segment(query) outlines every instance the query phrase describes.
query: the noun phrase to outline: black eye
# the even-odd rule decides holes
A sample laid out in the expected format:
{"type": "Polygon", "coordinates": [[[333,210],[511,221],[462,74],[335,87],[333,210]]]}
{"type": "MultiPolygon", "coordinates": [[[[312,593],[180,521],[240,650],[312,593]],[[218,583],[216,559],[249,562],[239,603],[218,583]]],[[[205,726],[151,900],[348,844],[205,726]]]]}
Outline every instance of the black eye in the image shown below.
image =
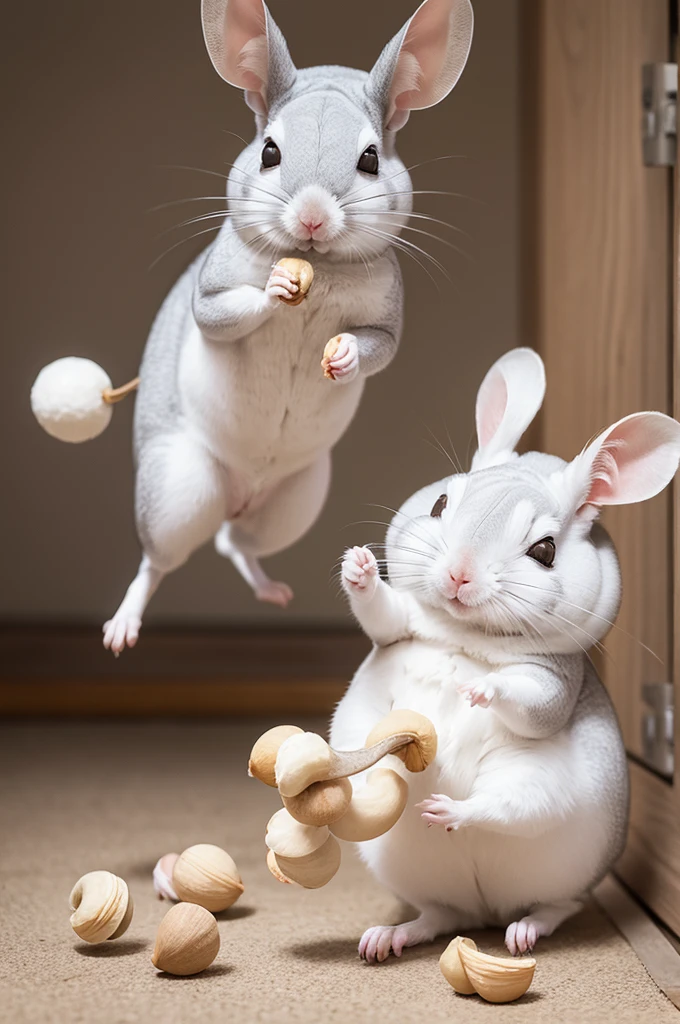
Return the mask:
{"type": "Polygon", "coordinates": [[[431,516],[436,518],[441,517],[443,511],[447,505],[448,499],[446,494],[442,494],[435,502],[430,514],[431,516]]]}
{"type": "Polygon", "coordinates": [[[378,175],[379,165],[379,160],[377,150],[375,146],[371,145],[364,151],[359,159],[357,166],[360,171],[374,175],[378,175]]]}
{"type": "Polygon", "coordinates": [[[265,140],[265,143],[261,156],[262,168],[271,168],[279,165],[281,161],[281,153],[279,147],[269,138],[265,140]]]}
{"type": "Polygon", "coordinates": [[[552,568],[554,562],[556,551],[554,539],[551,537],[547,537],[532,545],[525,554],[547,568],[552,568]]]}

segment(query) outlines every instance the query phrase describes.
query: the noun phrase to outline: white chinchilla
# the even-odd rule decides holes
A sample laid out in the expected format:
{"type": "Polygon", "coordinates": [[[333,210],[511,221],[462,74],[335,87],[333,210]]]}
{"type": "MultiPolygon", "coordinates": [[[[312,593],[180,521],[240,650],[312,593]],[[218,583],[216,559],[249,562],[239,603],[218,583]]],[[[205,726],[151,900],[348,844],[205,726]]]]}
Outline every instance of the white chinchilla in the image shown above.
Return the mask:
{"type": "Polygon", "coordinates": [[[390,761],[409,781],[411,799],[401,819],[390,832],[358,848],[379,881],[419,911],[418,919],[402,925],[371,927],[361,939],[360,954],[373,962],[442,933],[492,925],[507,926],[506,943],[511,953],[525,952],[577,910],[623,849],[627,831],[628,785],[626,757],[614,710],[586,652],[606,633],[620,606],[620,575],[613,543],[596,519],[602,506],[642,501],[660,492],[674,476],[680,459],[680,423],[658,412],[636,413],[609,427],[569,463],[536,451],[519,456],[513,450],[542,403],[545,387],[543,363],[531,349],[518,349],[505,354],[488,372],[477,397],[478,449],[469,474],[460,473],[422,489],[406,501],[388,528],[385,560],[389,583],[379,577],[378,564],[369,548],[347,550],[341,575],[353,612],[375,645],[338,707],[332,723],[331,743],[337,750],[362,747],[371,728],[393,708],[410,708],[431,718],[440,740],[436,759],[423,774],[410,775],[396,757],[390,761]]]}
{"type": "MultiPolygon", "coordinates": [[[[115,616],[104,626],[104,645],[116,653],[136,642],[144,609],[163,576],[179,566],[201,545],[214,536],[217,552],[230,558],[258,598],[284,606],[293,594],[286,584],[269,580],[257,559],[289,547],[308,531],[323,507],[330,479],[330,453],[355,414],[366,378],[382,370],[395,355],[402,326],[402,280],[392,245],[412,209],[412,182],[395,149],[395,137],[412,110],[435,105],[451,91],[465,65],[473,33],[470,0],[426,0],[385,49],[370,73],[342,67],[294,68],[285,41],[262,0],[203,0],[202,15],[206,46],[221,78],[242,90],[256,117],[256,138],[238,157],[227,180],[228,211],[214,243],[196,259],[170,292],[153,325],[143,359],[135,416],[136,514],[143,555],[139,570],[115,616]],[[278,300],[294,298],[297,287],[291,274],[272,263],[298,252],[314,265],[314,285],[303,303],[291,307],[278,300]],[[333,380],[326,379],[319,363],[328,340],[342,336],[330,364],[333,380]]],[[[54,394],[37,391],[42,417],[53,416],[54,394]]],[[[79,439],[98,430],[78,425],[79,439]]]]}

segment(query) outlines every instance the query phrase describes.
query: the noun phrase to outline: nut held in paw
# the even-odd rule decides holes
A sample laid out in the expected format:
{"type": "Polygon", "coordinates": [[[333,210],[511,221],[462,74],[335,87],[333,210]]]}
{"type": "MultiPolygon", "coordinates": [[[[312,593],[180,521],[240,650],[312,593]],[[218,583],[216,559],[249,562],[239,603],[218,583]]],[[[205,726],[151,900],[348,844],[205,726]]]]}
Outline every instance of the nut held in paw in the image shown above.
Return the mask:
{"type": "Polygon", "coordinates": [[[285,258],[278,261],[277,265],[292,274],[294,278],[294,283],[298,285],[298,290],[293,297],[287,298],[280,295],[280,301],[291,306],[296,306],[303,302],[307,295],[311,287],[314,276],[314,271],[312,266],[308,261],[296,258],[285,258]]]}
{"type": "Polygon", "coordinates": [[[334,380],[335,378],[330,366],[331,361],[335,355],[340,345],[342,339],[342,335],[336,335],[328,341],[324,349],[323,357],[321,363],[322,368],[324,372],[324,376],[328,379],[334,380]]]}

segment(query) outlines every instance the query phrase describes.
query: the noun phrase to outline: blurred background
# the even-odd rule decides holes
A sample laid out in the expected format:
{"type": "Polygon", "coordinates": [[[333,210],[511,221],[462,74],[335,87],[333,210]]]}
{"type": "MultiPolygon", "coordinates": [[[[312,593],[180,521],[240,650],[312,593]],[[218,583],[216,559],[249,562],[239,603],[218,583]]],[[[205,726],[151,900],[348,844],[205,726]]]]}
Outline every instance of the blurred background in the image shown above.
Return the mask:
{"type": "MultiPolygon", "coordinates": [[[[135,377],[152,318],[176,277],[213,235],[190,236],[207,225],[177,227],[185,219],[219,207],[217,201],[152,210],[172,200],[221,194],[221,180],[194,168],[223,174],[255,129],[241,94],[216,76],[203,45],[198,3],[154,0],[93,5],[73,0],[60,5],[12,5],[5,15],[5,153],[1,170],[7,201],[2,404],[3,480],[2,534],[9,541],[4,552],[0,615],[6,622],[100,625],[116,608],[138,565],[139,551],[134,528],[131,429],[134,398],[119,406],[105,435],[81,447],[61,444],[44,434],[32,417],[28,400],[31,383],[41,366],[62,355],[88,356],[103,365],[116,385],[135,377]]],[[[387,371],[370,380],[357,418],[335,451],[333,485],[325,511],[311,533],[292,549],[267,561],[267,569],[293,586],[296,597],[286,612],[256,602],[235,571],[208,546],[164,582],[149,608],[145,625],[349,626],[346,607],[331,574],[345,545],[383,539],[382,527],[352,523],[389,517],[370,502],[396,507],[419,486],[445,474],[448,464],[435,442],[454,447],[465,464],[472,450],[474,394],[483,374],[497,355],[518,343],[519,189],[518,1],[475,0],[475,41],[467,67],[456,90],[436,108],[413,114],[398,143],[406,165],[425,163],[412,172],[414,188],[448,190],[457,196],[418,196],[414,207],[450,222],[459,231],[433,226],[454,248],[424,236],[410,235],[444,265],[447,276],[423,258],[433,280],[413,259],[402,258],[406,293],[406,322],[399,356],[387,371]]],[[[369,70],[383,47],[415,9],[413,0],[395,0],[388,5],[351,0],[338,9],[310,0],[272,0],[270,6],[298,65],[343,63],[369,70]]]]}

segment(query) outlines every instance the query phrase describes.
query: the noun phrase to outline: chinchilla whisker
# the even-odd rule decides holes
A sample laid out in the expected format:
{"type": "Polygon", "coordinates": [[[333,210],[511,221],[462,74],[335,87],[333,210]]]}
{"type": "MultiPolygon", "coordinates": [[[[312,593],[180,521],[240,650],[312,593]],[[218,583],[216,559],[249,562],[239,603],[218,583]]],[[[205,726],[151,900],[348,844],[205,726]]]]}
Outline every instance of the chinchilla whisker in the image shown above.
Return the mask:
{"type": "MultiPolygon", "coordinates": [[[[523,611],[519,617],[520,621],[524,622],[531,628],[538,632],[542,638],[546,648],[546,652],[550,654],[550,646],[545,639],[544,635],[535,622],[531,622],[529,615],[534,619],[541,613],[528,602],[522,602],[521,598],[516,594],[506,593],[505,597],[515,599],[519,604],[528,606],[529,612],[523,611]]],[[[587,649],[575,638],[565,630],[558,626],[552,623],[547,623],[553,628],[566,637],[578,646],[587,657],[588,654],[587,649]]],[[[542,616],[543,620],[547,617],[542,616]]]]}
{"type": "MultiPolygon", "coordinates": [[[[551,619],[556,618],[567,625],[577,630],[589,639],[594,647],[613,661],[611,654],[601,642],[581,626],[569,619],[552,610],[544,609],[535,609],[531,603],[515,594],[514,597],[518,600],[523,601],[531,607],[535,613],[551,619]]],[[[564,634],[570,637],[573,641],[579,643],[575,638],[563,629],[564,634]]],[[[585,654],[588,650],[580,645],[585,654]]]]}
{"type": "MultiPolygon", "coordinates": [[[[471,263],[475,261],[463,250],[458,247],[448,240],[436,234],[421,229],[406,223],[401,226],[400,230],[409,231],[428,237],[439,242],[456,252],[471,263]]],[[[379,218],[383,214],[377,214],[379,218]]]]}
{"type": "Polygon", "coordinates": [[[537,625],[529,620],[526,616],[522,616],[512,610],[501,597],[500,602],[507,612],[516,622],[522,629],[528,629],[539,636],[541,644],[547,653],[550,653],[549,647],[543,633],[537,625]]]}
{"type": "MultiPolygon", "coordinates": [[[[416,525],[413,518],[407,516],[402,511],[380,503],[366,503],[371,507],[380,508],[404,519],[409,526],[414,529],[416,525]]],[[[428,545],[439,553],[443,553],[443,549],[439,547],[436,543],[433,543],[432,538],[422,535],[419,539],[428,545]]],[[[399,529],[405,529],[401,525],[399,529]]]]}
{"type": "Polygon", "coordinates": [[[451,448],[451,451],[459,468],[458,471],[459,473],[464,474],[464,470],[460,459],[453,444],[449,429],[446,423],[444,421],[444,425],[446,432],[448,441],[451,448]]]}
{"type": "Polygon", "coordinates": [[[237,215],[232,213],[226,210],[221,211],[216,211],[188,219],[171,226],[163,230],[158,237],[162,237],[171,232],[196,223],[204,222],[209,220],[221,218],[224,221],[237,215]]]}
{"type": "Polygon", "coordinates": [[[220,195],[218,196],[194,196],[165,202],[149,208],[146,212],[151,213],[159,211],[167,208],[192,202],[220,201],[225,202],[227,198],[226,195],[220,195]]]}
{"type": "MultiPolygon", "coordinates": [[[[270,201],[277,200],[282,203],[289,201],[291,197],[286,192],[286,200],[274,193],[253,184],[248,177],[245,171],[235,165],[226,163],[226,165],[238,171],[244,175],[249,188],[262,193],[267,196],[270,201]]],[[[217,177],[225,181],[228,181],[229,176],[221,173],[206,169],[187,165],[159,165],[168,169],[175,169],[207,174],[208,175],[217,177]]]]}
{"type": "Polygon", "coordinates": [[[239,135],[229,130],[223,129],[219,129],[223,133],[229,135],[235,138],[241,142],[246,147],[250,144],[239,135]]]}
{"type": "Polygon", "coordinates": [[[382,217],[386,216],[397,217],[402,217],[408,220],[415,219],[419,219],[440,225],[448,228],[453,231],[461,234],[468,238],[472,237],[469,233],[445,220],[424,213],[413,211],[407,213],[399,210],[387,210],[377,209],[374,210],[349,211],[349,217],[382,217]]]}
{"type": "Polygon", "coordinates": [[[391,243],[406,246],[428,259],[449,281],[451,280],[443,264],[433,256],[415,243],[396,235],[391,232],[382,230],[372,225],[370,226],[362,225],[360,230],[371,231],[386,239],[391,243]]]}
{"type": "MultiPolygon", "coordinates": [[[[554,596],[560,604],[566,605],[587,615],[595,618],[605,623],[610,627],[617,630],[630,639],[639,645],[662,665],[664,664],[663,659],[653,650],[637,637],[620,626],[613,620],[612,620],[562,597],[558,594],[550,592],[550,596],[554,596]]],[[[543,588],[517,580],[511,579],[499,579],[499,582],[512,586],[518,586],[546,593],[543,588]]]]}
{"type": "Polygon", "coordinates": [[[251,180],[247,172],[236,164],[224,161],[224,165],[241,174],[248,184],[248,187],[265,194],[272,198],[276,198],[285,204],[292,200],[292,195],[285,190],[282,186],[276,186],[278,192],[268,190],[256,185],[252,184],[251,180]]]}
{"type": "Polygon", "coordinates": [[[226,181],[228,176],[221,173],[206,169],[193,166],[183,165],[167,165],[163,164],[159,167],[166,169],[192,171],[190,172],[203,173],[212,176],[214,176],[226,181]]]}
{"type": "MultiPolygon", "coordinates": [[[[425,539],[411,532],[401,526],[400,529],[417,544],[421,544],[425,545],[425,551],[396,544],[390,544],[389,547],[397,551],[410,551],[417,555],[431,558],[433,562],[437,555],[443,554],[440,550],[431,546],[425,539]]],[[[374,525],[387,526],[388,523],[379,522],[377,519],[365,519],[363,523],[350,523],[350,525],[365,525],[373,523],[374,525]]],[[[370,548],[377,547],[386,548],[388,545],[375,543],[369,545],[370,548]]]]}
{"type": "MultiPolygon", "coordinates": [[[[403,174],[427,165],[445,160],[458,159],[467,159],[466,155],[456,154],[440,156],[416,163],[400,169],[393,174],[381,179],[381,184],[389,181],[403,174]]],[[[349,199],[353,196],[365,191],[369,188],[373,187],[373,183],[369,183],[359,188],[348,194],[344,199],[349,199]]]]}
{"type": "MultiPolygon", "coordinates": [[[[442,549],[432,542],[431,539],[417,533],[412,530],[407,529],[403,524],[398,527],[400,532],[404,533],[418,543],[422,544],[436,556],[444,553],[442,549]]],[[[391,547],[398,548],[398,544],[392,542],[391,547]]],[[[416,553],[426,553],[419,551],[415,551],[416,553]]],[[[390,524],[380,524],[387,526],[390,524]]],[[[402,546],[405,551],[407,549],[402,546]]],[[[367,523],[370,521],[364,521],[367,523]]]]}
{"type": "Polygon", "coordinates": [[[451,465],[455,472],[458,473],[459,471],[451,456],[435,438],[434,442],[424,437],[424,442],[434,449],[438,453],[443,455],[451,465]]]}
{"type": "Polygon", "coordinates": [[[470,199],[473,198],[459,193],[442,190],[422,190],[411,190],[395,191],[379,193],[364,197],[354,200],[350,203],[341,204],[341,208],[345,209],[346,206],[350,206],[376,199],[387,198],[402,196],[425,195],[438,195],[456,198],[470,199]]]}
{"type": "Polygon", "coordinates": [[[472,257],[462,249],[447,239],[443,238],[439,235],[421,229],[408,224],[402,226],[401,230],[410,231],[437,241],[456,252],[471,264],[475,263],[472,257]]]}
{"type": "MultiPolygon", "coordinates": [[[[428,552],[407,547],[403,547],[392,545],[391,547],[397,551],[404,554],[412,553],[419,556],[422,560],[426,560],[432,563],[436,562],[436,557],[428,552]]],[[[386,557],[380,558],[376,556],[377,561],[382,564],[396,564],[396,560],[392,557],[386,557]]],[[[415,565],[421,563],[411,562],[407,564],[415,565]]]]}
{"type": "MultiPolygon", "coordinates": [[[[220,225],[218,224],[192,234],[185,238],[181,239],[166,250],[149,265],[149,271],[163,258],[176,248],[181,245],[189,241],[206,233],[219,230],[220,225]]],[[[252,244],[259,239],[264,237],[269,232],[263,232],[249,242],[246,242],[237,250],[235,255],[243,249],[245,245],[252,244]]],[[[268,222],[262,222],[248,226],[252,227],[257,227],[262,226],[268,222]]]]}
{"type": "Polygon", "coordinates": [[[355,226],[355,229],[378,238],[382,240],[387,238],[395,248],[401,251],[414,260],[427,275],[432,282],[435,288],[439,291],[441,287],[425,265],[403,243],[404,241],[397,238],[397,236],[390,236],[371,227],[365,225],[355,226]]]}
{"type": "Polygon", "coordinates": [[[167,249],[150,264],[148,270],[152,270],[158,262],[179,246],[191,240],[207,233],[219,230],[220,225],[218,224],[192,234],[185,238],[179,240],[167,249]]]}

